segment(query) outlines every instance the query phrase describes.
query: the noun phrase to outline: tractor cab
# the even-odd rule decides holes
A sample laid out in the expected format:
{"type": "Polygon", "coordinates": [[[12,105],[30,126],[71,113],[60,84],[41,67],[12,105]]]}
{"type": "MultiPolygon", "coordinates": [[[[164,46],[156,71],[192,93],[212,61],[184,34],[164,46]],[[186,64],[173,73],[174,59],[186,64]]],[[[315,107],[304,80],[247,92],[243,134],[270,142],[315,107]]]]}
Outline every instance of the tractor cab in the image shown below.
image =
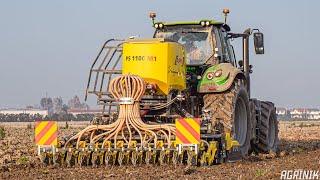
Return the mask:
{"type": "Polygon", "coordinates": [[[229,26],[223,23],[212,20],[199,20],[201,21],[184,22],[166,23],[158,22],[153,24],[156,30],[154,34],[154,38],[162,38],[177,42],[183,45],[185,49],[186,57],[186,62],[187,66],[213,65],[218,63],[225,62],[229,62],[235,64],[235,60],[232,46],[231,46],[227,37],[227,33],[230,29],[229,26]]]}
{"type": "Polygon", "coordinates": [[[166,23],[160,22],[154,23],[154,27],[156,30],[154,34],[154,38],[163,38],[172,41],[177,42],[182,45],[183,45],[185,53],[186,69],[186,85],[191,95],[197,96],[198,92],[202,91],[199,87],[201,84],[203,78],[198,78],[211,75],[205,75],[209,67],[219,64],[223,63],[227,63],[232,66],[236,66],[235,58],[232,46],[230,45],[229,40],[226,33],[230,30],[229,26],[223,23],[212,20],[199,20],[201,21],[184,22],[166,23]]]}

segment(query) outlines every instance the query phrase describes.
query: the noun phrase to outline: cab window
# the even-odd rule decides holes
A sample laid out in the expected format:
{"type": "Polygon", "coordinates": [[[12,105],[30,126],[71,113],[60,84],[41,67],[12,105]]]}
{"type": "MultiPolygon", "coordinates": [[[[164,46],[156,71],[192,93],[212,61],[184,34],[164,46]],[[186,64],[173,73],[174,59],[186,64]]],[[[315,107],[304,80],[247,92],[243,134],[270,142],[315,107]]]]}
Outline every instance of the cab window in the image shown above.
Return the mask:
{"type": "Polygon", "coordinates": [[[163,38],[171,40],[177,42],[181,44],[185,47],[187,59],[187,65],[200,65],[205,63],[207,59],[211,57],[213,54],[213,47],[211,38],[208,31],[201,31],[194,29],[183,28],[179,29],[175,29],[169,29],[165,31],[160,31],[156,32],[155,37],[158,38],[163,38]]]}
{"type": "Polygon", "coordinates": [[[219,44],[219,51],[220,61],[223,62],[232,63],[233,65],[237,64],[234,62],[236,61],[235,58],[234,52],[232,46],[230,45],[230,41],[228,37],[227,38],[227,33],[221,29],[215,29],[215,31],[218,37],[215,39],[217,39],[220,41],[216,43],[219,44]]]}

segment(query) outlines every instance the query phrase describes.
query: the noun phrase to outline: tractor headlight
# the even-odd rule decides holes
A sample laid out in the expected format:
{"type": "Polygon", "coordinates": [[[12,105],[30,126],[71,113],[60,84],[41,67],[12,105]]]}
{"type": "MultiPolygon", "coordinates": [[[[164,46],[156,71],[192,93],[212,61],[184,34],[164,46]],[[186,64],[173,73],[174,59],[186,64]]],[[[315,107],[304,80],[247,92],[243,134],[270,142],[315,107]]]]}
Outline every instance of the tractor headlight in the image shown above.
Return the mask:
{"type": "Polygon", "coordinates": [[[222,74],[222,70],[220,69],[218,70],[214,73],[215,78],[216,77],[220,77],[222,74]]]}
{"type": "Polygon", "coordinates": [[[213,79],[214,76],[212,72],[209,72],[206,77],[207,77],[208,81],[209,80],[213,79]]]}
{"type": "Polygon", "coordinates": [[[154,24],[154,27],[157,29],[161,29],[165,26],[164,25],[163,23],[158,23],[154,24]]]}
{"type": "Polygon", "coordinates": [[[206,27],[204,26],[209,26],[210,25],[210,21],[201,21],[200,24],[201,26],[206,27]]]}

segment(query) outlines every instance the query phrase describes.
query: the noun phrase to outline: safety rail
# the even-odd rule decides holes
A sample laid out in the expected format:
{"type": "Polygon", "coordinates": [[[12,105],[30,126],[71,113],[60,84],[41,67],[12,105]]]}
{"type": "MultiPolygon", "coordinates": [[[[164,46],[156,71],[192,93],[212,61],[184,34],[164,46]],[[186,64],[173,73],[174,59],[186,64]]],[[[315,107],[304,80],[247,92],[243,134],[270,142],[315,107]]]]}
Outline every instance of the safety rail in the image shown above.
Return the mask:
{"type": "Polygon", "coordinates": [[[122,57],[122,45],[125,40],[117,39],[108,39],[103,45],[97,56],[93,62],[90,69],[86,90],[85,96],[85,100],[87,100],[89,94],[93,94],[97,96],[97,101],[98,105],[103,105],[102,114],[111,114],[112,108],[117,105],[114,103],[110,103],[112,98],[111,94],[108,92],[110,80],[116,76],[121,74],[121,63],[119,63],[122,57]]]}

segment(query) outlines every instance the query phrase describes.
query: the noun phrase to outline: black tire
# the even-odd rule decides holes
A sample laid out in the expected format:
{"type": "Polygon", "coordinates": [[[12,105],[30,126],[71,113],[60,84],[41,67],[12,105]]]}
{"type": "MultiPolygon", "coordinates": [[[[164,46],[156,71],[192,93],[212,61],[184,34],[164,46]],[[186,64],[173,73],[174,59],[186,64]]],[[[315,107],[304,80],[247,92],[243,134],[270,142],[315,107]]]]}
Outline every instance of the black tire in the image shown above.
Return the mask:
{"type": "Polygon", "coordinates": [[[243,157],[247,156],[249,150],[251,146],[250,143],[252,131],[252,125],[250,120],[249,99],[247,91],[244,85],[242,80],[235,80],[235,81],[231,88],[225,92],[217,93],[206,94],[203,98],[204,102],[204,110],[209,110],[212,116],[212,121],[214,125],[217,122],[222,122],[225,132],[230,132],[233,138],[235,138],[240,144],[240,150],[243,157]]]}
{"type": "Polygon", "coordinates": [[[254,145],[255,149],[256,152],[261,153],[269,153],[270,151],[274,152],[278,152],[278,146],[279,142],[278,133],[279,133],[278,126],[278,121],[276,116],[276,112],[274,104],[271,102],[264,101],[260,102],[261,109],[261,113],[260,120],[262,122],[257,124],[258,131],[257,135],[258,143],[254,145]]]}
{"type": "Polygon", "coordinates": [[[256,108],[255,103],[251,100],[250,99],[249,105],[250,113],[251,129],[252,134],[251,135],[251,146],[250,148],[248,153],[249,155],[253,153],[254,152],[254,148],[252,146],[254,144],[254,140],[256,137],[256,124],[257,120],[256,115],[256,108]]]}

